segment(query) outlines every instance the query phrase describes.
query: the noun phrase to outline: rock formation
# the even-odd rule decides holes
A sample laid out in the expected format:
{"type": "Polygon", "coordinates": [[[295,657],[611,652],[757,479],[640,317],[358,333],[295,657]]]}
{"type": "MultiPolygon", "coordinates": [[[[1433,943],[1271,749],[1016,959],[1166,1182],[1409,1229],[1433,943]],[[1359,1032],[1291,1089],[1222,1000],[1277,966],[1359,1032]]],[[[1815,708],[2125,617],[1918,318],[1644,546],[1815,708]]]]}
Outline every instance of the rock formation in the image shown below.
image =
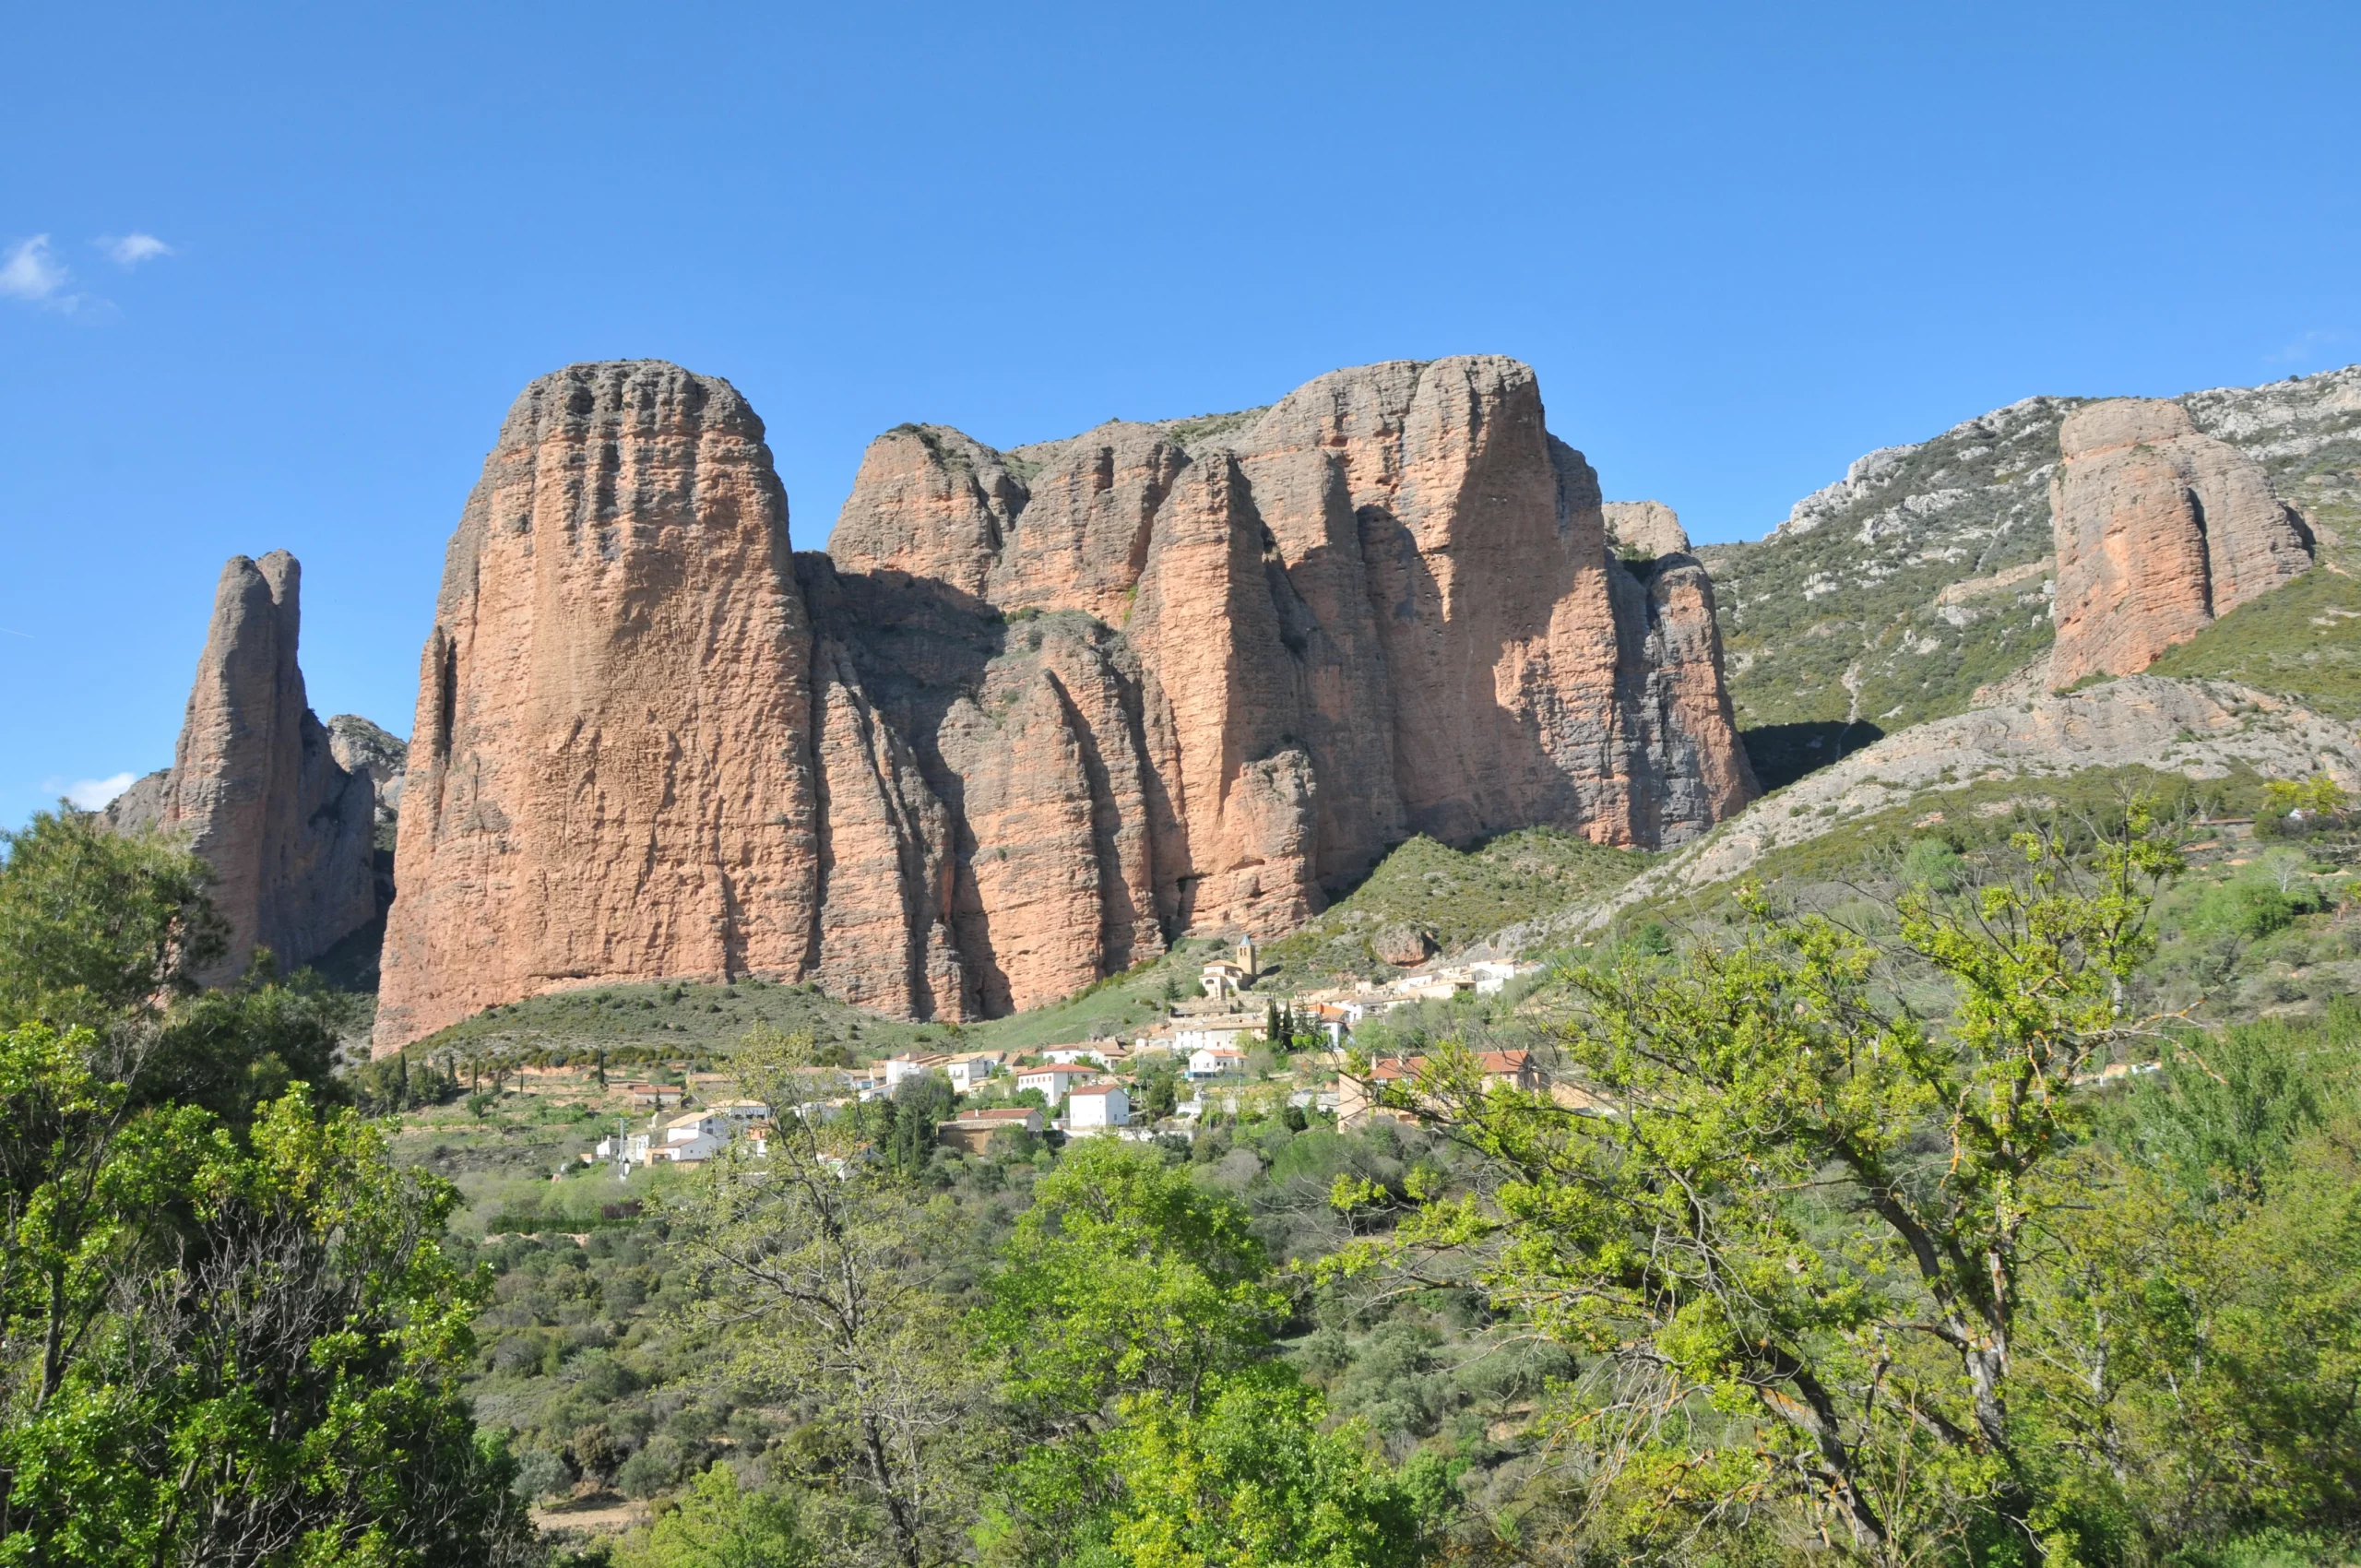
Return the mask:
{"type": "Polygon", "coordinates": [[[2125,675],[2144,671],[2165,648],[2187,640],[2217,616],[2279,586],[2311,565],[2311,541],[2300,519],[2276,497],[2260,464],[2227,443],[2196,433],[2188,410],[2173,401],[2115,399],[2087,406],[2067,418],[2059,429],[2060,462],[2051,481],[2051,509],[2057,558],[2056,638],[2047,679],[2059,689],[2093,673],[2125,675]]]}
{"type": "Polygon", "coordinates": [[[121,831],[156,828],[179,837],[215,873],[211,898],[229,929],[229,948],[203,980],[216,983],[242,974],[259,945],[288,968],[317,957],[379,912],[370,864],[376,793],[370,775],[339,766],[326,730],[308,707],[298,661],[300,565],[282,550],[261,558],[231,557],[223,570],[172,769],[148,776],[108,808],[108,820],[121,831]]]}
{"type": "MultiPolygon", "coordinates": [[[[1664,858],[1603,901],[1575,907],[1494,937],[1495,949],[1515,951],[1547,941],[1581,940],[1605,931],[1618,912],[1643,902],[1732,881],[1750,873],[1767,854],[1908,806],[1928,829],[1964,808],[1956,799],[1979,783],[2021,778],[2024,803],[2047,810],[2056,804],[2044,787],[2081,770],[2137,767],[2202,780],[2243,772],[2284,779],[2325,773],[2349,790],[2361,786],[2361,727],[2235,683],[2141,675],[1948,717],[1903,730],[1808,776],[1727,822],[1719,831],[1664,858]]],[[[2010,805],[1987,801],[1974,808],[1979,814],[2006,814],[2010,805]]]]}
{"type": "Polygon", "coordinates": [[[1596,479],[1581,455],[1548,435],[1532,372],[1508,359],[1469,358],[1337,372],[1252,415],[1162,424],[1110,423],[1070,439],[1001,453],[943,426],[903,425],[872,444],[825,553],[786,559],[786,510],[753,416],[730,386],[657,363],[578,366],[534,384],[514,410],[454,540],[424,664],[379,1016],[379,1048],[401,1044],[490,1003],[593,980],[758,974],[816,981],[842,999],[917,1017],[984,1017],[1044,1003],[1161,951],[1184,929],[1287,929],[1415,831],[1457,844],[1536,823],[1654,848],[1698,834],[1754,795],[1723,688],[1710,582],[1683,552],[1629,567],[1609,555],[1596,479]]]}
{"type": "Polygon", "coordinates": [[[407,747],[403,742],[369,719],[352,713],[333,716],[326,722],[331,752],[339,766],[351,773],[368,773],[375,786],[376,826],[381,837],[391,833],[398,817],[399,802],[406,780],[407,747]]]}
{"type": "Polygon", "coordinates": [[[1651,500],[1635,502],[1605,502],[1601,509],[1609,545],[1649,558],[1690,553],[1691,544],[1674,509],[1660,502],[1651,500]]]}
{"type": "MultiPolygon", "coordinates": [[[[886,601],[971,614],[978,671],[921,713],[906,695],[882,696],[938,801],[954,802],[950,935],[984,1012],[1046,1000],[1159,948],[1183,928],[1283,930],[1307,918],[1413,831],[1460,844],[1511,827],[1550,822],[1620,845],[1679,842],[1741,805],[1755,793],[1723,691],[1710,586],[1667,507],[1643,507],[1655,560],[1634,570],[1610,559],[1595,477],[1580,454],[1548,435],[1532,372],[1507,359],[1471,358],[1339,371],[1253,414],[1155,425],[1113,422],[1082,435],[1001,453],[943,426],[903,426],[873,443],[830,542],[826,593],[806,574],[816,619],[839,667],[897,694],[939,689],[907,670],[911,627],[886,601]],[[997,756],[1036,757],[1023,771],[1059,798],[1003,819],[997,756]],[[821,609],[864,583],[865,609],[845,616],[821,609]],[[958,759],[988,719],[1002,749],[958,759]],[[1001,957],[1012,939],[1023,955],[1022,974],[1001,957]],[[998,869],[1022,853],[1025,874],[998,869]]],[[[921,944],[911,931],[896,946],[914,974],[921,944]]]]}
{"type": "Polygon", "coordinates": [[[487,1005],[560,986],[668,976],[801,975],[809,969],[820,882],[811,742],[810,636],[788,551],[787,505],[755,414],[729,385],[656,362],[579,365],[533,382],[512,409],[453,538],[421,667],[376,1025],[379,1044],[404,1042],[487,1005]]]}

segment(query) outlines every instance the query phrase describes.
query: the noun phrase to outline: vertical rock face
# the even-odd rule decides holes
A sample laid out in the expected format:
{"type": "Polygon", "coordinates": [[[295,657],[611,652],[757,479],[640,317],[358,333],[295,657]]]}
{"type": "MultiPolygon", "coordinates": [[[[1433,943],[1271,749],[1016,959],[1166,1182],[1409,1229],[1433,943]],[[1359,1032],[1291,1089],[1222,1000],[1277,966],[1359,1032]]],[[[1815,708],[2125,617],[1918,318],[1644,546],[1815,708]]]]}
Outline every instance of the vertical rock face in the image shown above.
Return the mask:
{"type": "MultiPolygon", "coordinates": [[[[1596,479],[1579,453],[1548,436],[1533,373],[1509,359],[1478,357],[1368,366],[1323,376],[1255,414],[1164,425],[1112,423],[1074,438],[1000,454],[938,427],[892,432],[873,445],[828,549],[836,580],[932,582],[942,592],[1002,609],[1092,617],[1127,656],[1122,756],[1145,768],[1130,832],[1144,829],[1146,895],[1167,932],[1195,925],[1284,929],[1323,907],[1328,888],[1350,882],[1413,831],[1460,842],[1536,822],[1569,826],[1603,842],[1655,846],[1697,834],[1755,794],[1723,688],[1710,586],[1667,507],[1642,503],[1655,560],[1644,579],[1610,558],[1596,479]]],[[[1042,995],[1096,979],[1080,916],[1063,931],[1001,903],[984,925],[1041,931],[1042,995]]],[[[1010,719],[1058,778],[1068,775],[1029,696],[1009,695],[1010,719]]],[[[962,801],[967,778],[955,746],[939,749],[938,798],[962,801]]],[[[987,858],[1004,848],[954,805],[987,858]]],[[[992,907],[989,859],[972,897],[992,907]]],[[[1100,730],[1069,714],[1077,745],[1100,730]]],[[[1039,826],[1056,815],[1035,801],[1023,820],[1039,826]]],[[[959,943],[972,956],[981,942],[971,918],[959,943]]]]}
{"type": "Polygon", "coordinates": [[[1287,929],[1415,831],[1459,841],[1546,822],[1610,843],[1656,846],[1698,833],[1754,794],[1723,693],[1709,583],[1686,555],[1664,554],[1642,573],[1609,557],[1596,479],[1579,454],[1548,436],[1532,372],[1508,359],[1474,358],[1340,371],[1254,414],[1161,425],[1112,422],[1071,439],[1001,453],[943,426],[902,426],[873,442],[825,555],[784,556],[785,507],[753,416],[726,385],[657,364],[578,366],[535,384],[514,410],[452,544],[408,769],[377,1043],[390,1049],[485,1004],[569,983],[745,973],[812,978],[842,999],[916,1017],[978,1018],[1039,1004],[1157,954],[1189,927],[1287,929]]]}
{"type": "Polygon", "coordinates": [[[407,747],[403,742],[367,719],[352,714],[333,715],[326,724],[331,753],[339,766],[351,773],[368,773],[375,787],[376,824],[381,832],[391,831],[398,816],[399,802],[406,780],[407,747]]]}
{"type": "Polygon", "coordinates": [[[730,385],[654,362],[578,365],[533,383],[513,407],[450,546],[434,624],[425,646],[397,856],[397,897],[389,917],[377,1028],[379,1048],[400,1043],[489,1004],[563,985],[626,979],[805,974],[813,966],[819,873],[809,626],[789,554],[786,504],[755,415],[730,385]]]}
{"type": "Polygon", "coordinates": [[[1690,541],[1673,508],[1655,500],[1633,502],[1606,502],[1601,508],[1609,544],[1652,558],[1690,552],[1690,541]]]}
{"type": "Polygon", "coordinates": [[[2125,675],[2144,671],[2163,650],[2193,636],[2212,620],[2310,567],[2310,537],[2296,516],[2275,497],[2260,464],[2228,444],[2196,433],[2187,410],[2177,402],[2118,398],[2091,405],[2068,417],[2059,431],[2060,462],[2052,480],[2052,519],[2057,553],[2056,639],[2048,682],[2059,689],[2093,673],[2125,675]]]}
{"type": "Polygon", "coordinates": [[[180,837],[214,872],[213,900],[230,931],[229,950],[205,980],[217,983],[241,974],[260,946],[289,968],[315,958],[378,913],[371,866],[375,794],[371,776],[339,766],[327,731],[309,709],[298,660],[300,565],[283,550],[256,560],[233,556],[224,567],[172,769],[141,781],[109,811],[110,820],[125,831],[154,826],[180,837]]]}

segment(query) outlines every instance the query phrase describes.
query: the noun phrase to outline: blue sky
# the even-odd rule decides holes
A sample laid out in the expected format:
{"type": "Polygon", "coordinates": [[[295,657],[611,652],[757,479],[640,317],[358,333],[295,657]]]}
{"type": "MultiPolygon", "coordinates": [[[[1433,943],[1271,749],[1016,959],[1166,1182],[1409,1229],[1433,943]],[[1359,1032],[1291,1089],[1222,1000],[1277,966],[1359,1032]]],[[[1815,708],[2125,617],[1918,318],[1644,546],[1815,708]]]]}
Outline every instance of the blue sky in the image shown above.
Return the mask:
{"type": "Polygon", "coordinates": [[[0,63],[0,823],[17,823],[67,786],[168,763],[220,562],[286,546],[305,563],[303,663],[318,711],[359,710],[405,733],[444,543],[507,403],[530,377],[574,360],[658,355],[733,380],[765,418],[804,549],[821,546],[869,436],[905,419],[950,422],[998,445],[1069,434],[1111,416],[1158,418],[1263,403],[1327,368],[1381,359],[1496,350],[1536,365],[1554,431],[1589,454],[1610,496],[1666,499],[1703,540],[1757,537],[1854,457],[2036,392],[2156,394],[2268,380],[2361,360],[2361,10],[2350,6],[630,6],[568,5],[11,7],[0,63]]]}

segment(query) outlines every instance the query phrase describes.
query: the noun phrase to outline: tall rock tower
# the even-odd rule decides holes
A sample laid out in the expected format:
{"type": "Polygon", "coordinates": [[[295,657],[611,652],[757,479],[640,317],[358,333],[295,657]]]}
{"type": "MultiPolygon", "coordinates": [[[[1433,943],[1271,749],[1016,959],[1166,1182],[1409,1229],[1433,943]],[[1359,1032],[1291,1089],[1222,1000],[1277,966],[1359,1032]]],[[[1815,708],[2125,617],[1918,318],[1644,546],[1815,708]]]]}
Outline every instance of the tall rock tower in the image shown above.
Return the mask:
{"type": "Polygon", "coordinates": [[[372,778],[338,766],[326,729],[310,710],[298,661],[301,566],[292,555],[278,550],[257,561],[235,555],[224,566],[172,768],[142,779],[109,808],[108,820],[121,831],[157,827],[181,837],[214,872],[213,902],[231,932],[228,949],[204,980],[215,983],[236,978],[261,946],[290,969],[318,956],[378,913],[371,863],[375,797],[372,778]]]}
{"type": "Polygon", "coordinates": [[[2311,541],[2299,518],[2276,497],[2260,462],[2225,442],[2196,433],[2188,410],[2176,401],[2125,398],[2096,402],[2067,417],[2059,430],[2060,461],[2052,479],[2051,504],[2058,571],[2053,613],[2057,631],[2048,680],[2060,689],[2094,673],[2124,675],[2142,672],[2166,648],[2194,636],[2215,618],[2297,576],[2312,564],[2311,541]]]}
{"type": "Polygon", "coordinates": [[[758,419],[731,386],[658,362],[577,364],[532,383],[513,406],[450,544],[434,623],[425,645],[402,810],[375,1039],[386,1050],[487,1006],[563,985],[656,978],[801,977],[812,965],[817,889],[808,624],[789,558],[787,506],[758,419]]]}

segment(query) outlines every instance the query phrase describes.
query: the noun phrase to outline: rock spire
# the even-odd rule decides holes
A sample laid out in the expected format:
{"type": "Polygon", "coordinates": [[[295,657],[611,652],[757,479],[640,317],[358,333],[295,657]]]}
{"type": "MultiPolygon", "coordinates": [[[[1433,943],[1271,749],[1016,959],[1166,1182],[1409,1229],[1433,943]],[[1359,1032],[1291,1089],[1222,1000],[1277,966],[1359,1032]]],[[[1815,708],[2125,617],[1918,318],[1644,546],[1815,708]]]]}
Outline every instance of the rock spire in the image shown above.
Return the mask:
{"type": "Polygon", "coordinates": [[[810,634],[788,552],[788,510],[757,417],[730,385],[658,362],[575,365],[530,384],[511,410],[450,544],[434,620],[421,656],[419,705],[408,760],[375,1038],[398,1044],[484,1007],[561,986],[663,977],[799,976],[809,971],[819,879],[811,753],[810,634]]]}
{"type": "Polygon", "coordinates": [[[282,550],[255,560],[235,555],[224,566],[172,768],[143,779],[108,808],[109,820],[122,831],[155,827],[180,837],[214,872],[213,902],[230,930],[229,949],[204,980],[218,983],[241,974],[260,946],[289,969],[317,957],[378,913],[371,866],[375,795],[372,778],[338,766],[327,731],[309,708],[298,660],[300,564],[282,550]]]}

